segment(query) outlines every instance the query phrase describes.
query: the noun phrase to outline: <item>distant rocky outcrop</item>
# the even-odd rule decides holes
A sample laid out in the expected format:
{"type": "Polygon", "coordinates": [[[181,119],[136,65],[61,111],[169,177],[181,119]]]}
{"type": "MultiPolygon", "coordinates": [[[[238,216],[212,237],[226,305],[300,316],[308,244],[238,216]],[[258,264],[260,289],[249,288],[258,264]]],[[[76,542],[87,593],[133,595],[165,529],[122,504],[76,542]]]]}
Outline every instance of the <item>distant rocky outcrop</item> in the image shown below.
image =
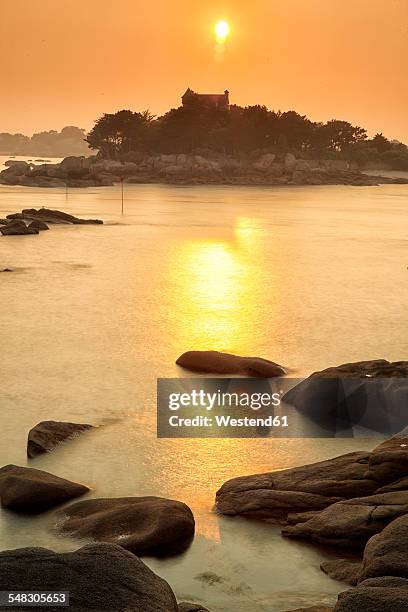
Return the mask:
{"type": "Polygon", "coordinates": [[[151,497],[135,497],[104,499],[93,499],[73,504],[64,509],[59,516],[58,529],[63,533],[82,538],[87,537],[98,541],[118,544],[124,548],[140,556],[165,556],[177,554],[184,551],[189,546],[194,535],[195,527],[194,517],[189,507],[181,502],[168,499],[149,496],[151,497]]]}
{"type": "Polygon", "coordinates": [[[287,185],[376,185],[382,183],[408,183],[405,179],[366,175],[351,167],[348,162],[341,160],[321,160],[299,159],[289,152],[285,155],[262,151],[255,151],[249,154],[235,156],[212,153],[205,156],[196,154],[164,154],[150,155],[138,153],[130,153],[123,157],[123,161],[103,159],[97,156],[85,157],[68,157],[58,164],[48,164],[34,165],[23,162],[11,163],[0,175],[0,183],[11,185],[46,187],[88,187],[109,186],[122,180],[132,183],[142,183],[157,182],[185,184],[287,185]]]}
{"type": "Polygon", "coordinates": [[[0,220],[0,233],[5,236],[16,235],[38,235],[41,231],[49,229],[48,224],[67,224],[72,225],[99,224],[103,224],[103,221],[98,219],[82,219],[62,211],[43,208],[37,209],[25,209],[19,213],[10,213],[6,218],[0,220]]]}
{"type": "MultiPolygon", "coordinates": [[[[179,612],[179,608],[174,594],[168,583],[153,572],[138,558],[121,547],[111,544],[91,544],[73,552],[59,553],[42,548],[25,548],[0,552],[0,590],[9,591],[36,591],[69,592],[69,612],[83,612],[87,610],[117,612],[179,612]]],[[[54,606],[41,608],[45,610],[55,610],[60,609],[54,606]]]]}
{"type": "Polygon", "coordinates": [[[36,514],[54,507],[89,492],[88,486],[72,482],[40,470],[12,465],[7,465],[0,469],[0,491],[1,505],[6,508],[26,514],[36,514]]]}
{"type": "Polygon", "coordinates": [[[262,358],[254,357],[243,357],[216,351],[189,351],[184,353],[176,360],[176,364],[186,369],[197,372],[219,374],[234,374],[255,377],[262,377],[266,378],[280,376],[285,374],[283,367],[271,361],[262,358]]]}
{"type": "Polygon", "coordinates": [[[93,219],[82,219],[70,214],[57,210],[43,207],[39,209],[23,209],[21,213],[14,213],[7,215],[6,219],[15,220],[20,220],[31,221],[55,224],[71,224],[75,225],[92,224],[103,224],[103,220],[93,219]]]}
{"type": "Polygon", "coordinates": [[[49,452],[55,449],[59,444],[80,434],[94,427],[88,424],[79,424],[67,422],[43,421],[36,425],[29,431],[27,445],[27,456],[30,458],[36,457],[37,455],[49,452]]]}

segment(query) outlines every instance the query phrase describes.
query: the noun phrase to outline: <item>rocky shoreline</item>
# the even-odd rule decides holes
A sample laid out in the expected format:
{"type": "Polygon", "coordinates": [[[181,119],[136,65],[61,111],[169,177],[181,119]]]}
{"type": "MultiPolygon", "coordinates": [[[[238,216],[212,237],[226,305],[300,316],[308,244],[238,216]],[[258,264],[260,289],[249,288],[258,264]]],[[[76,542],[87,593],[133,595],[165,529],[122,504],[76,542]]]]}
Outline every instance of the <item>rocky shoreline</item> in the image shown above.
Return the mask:
{"type": "Polygon", "coordinates": [[[101,159],[97,156],[85,157],[67,157],[61,163],[33,165],[23,161],[10,160],[7,164],[7,168],[0,173],[0,184],[32,187],[61,188],[77,188],[111,186],[122,181],[135,184],[144,183],[161,183],[181,185],[249,185],[270,186],[335,185],[370,186],[389,183],[398,184],[408,184],[408,179],[372,176],[359,171],[357,167],[344,160],[321,160],[297,159],[293,154],[277,155],[273,153],[254,152],[248,156],[236,157],[224,155],[211,156],[179,154],[145,155],[131,154],[121,161],[101,159]]]}
{"type": "MultiPolygon", "coordinates": [[[[216,495],[216,512],[231,517],[238,516],[282,526],[282,536],[301,539],[339,551],[337,559],[322,563],[321,569],[332,578],[354,587],[340,594],[335,607],[317,606],[307,609],[311,612],[402,612],[408,609],[408,561],[406,555],[408,536],[408,428],[370,451],[352,452],[328,460],[275,472],[235,478],[223,484],[216,495]]],[[[98,610],[169,612],[209,612],[199,603],[178,603],[170,586],[145,566],[138,556],[176,556],[187,549],[194,538],[195,522],[191,509],[181,501],[155,497],[94,498],[72,503],[59,511],[57,507],[89,492],[89,487],[34,468],[9,465],[0,469],[0,498],[2,507],[27,517],[57,508],[52,522],[56,531],[64,536],[90,539],[93,543],[70,553],[58,553],[42,548],[27,548],[0,552],[0,590],[66,590],[67,580],[70,588],[70,609],[79,612],[94,608],[95,602],[100,602],[98,610]]],[[[312,405],[318,379],[334,382],[344,377],[360,380],[366,377],[399,379],[405,394],[404,380],[408,374],[408,361],[393,362],[375,360],[341,365],[313,374],[287,393],[299,406],[305,398],[312,405]]],[[[247,376],[280,376],[285,370],[268,360],[202,351],[185,353],[176,363],[198,372],[237,372],[247,376]],[[257,375],[253,367],[261,367],[257,375]]],[[[58,446],[79,435],[92,435],[93,425],[46,421],[34,425],[27,435],[27,457],[33,462],[38,455],[56,451],[58,446]]],[[[324,398],[330,408],[330,394],[324,398]]],[[[329,393],[338,393],[334,384],[329,393]]]]}

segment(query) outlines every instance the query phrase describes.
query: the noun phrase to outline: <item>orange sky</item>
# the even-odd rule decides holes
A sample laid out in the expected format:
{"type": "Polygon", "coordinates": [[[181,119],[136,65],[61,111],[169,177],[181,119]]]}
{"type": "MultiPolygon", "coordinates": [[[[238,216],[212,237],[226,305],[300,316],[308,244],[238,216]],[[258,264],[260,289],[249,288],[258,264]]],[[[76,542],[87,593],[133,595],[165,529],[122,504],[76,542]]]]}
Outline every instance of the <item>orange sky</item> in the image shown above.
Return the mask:
{"type": "Polygon", "coordinates": [[[2,0],[0,10],[0,131],[31,133],[45,129],[59,129],[69,123],[89,129],[97,116],[123,108],[137,110],[150,109],[155,115],[179,104],[181,95],[188,86],[200,92],[217,92],[229,88],[232,102],[243,105],[262,103],[276,110],[293,109],[315,120],[343,118],[368,128],[369,132],[382,131],[389,137],[408,141],[408,83],[406,65],[408,54],[408,0],[151,0],[35,0],[2,0]],[[231,35],[222,61],[216,60],[213,24],[222,17],[231,23],[231,35]]]}

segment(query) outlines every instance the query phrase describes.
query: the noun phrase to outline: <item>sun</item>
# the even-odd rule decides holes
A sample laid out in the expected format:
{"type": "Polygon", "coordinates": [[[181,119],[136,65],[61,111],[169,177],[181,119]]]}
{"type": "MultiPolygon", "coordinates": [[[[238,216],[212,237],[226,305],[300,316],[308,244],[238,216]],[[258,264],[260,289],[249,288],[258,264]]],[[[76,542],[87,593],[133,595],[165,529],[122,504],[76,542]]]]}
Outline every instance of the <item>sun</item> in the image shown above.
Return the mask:
{"type": "Polygon", "coordinates": [[[230,32],[230,28],[229,24],[225,20],[221,20],[216,23],[215,28],[215,32],[217,40],[219,43],[225,42],[228,37],[230,32]]]}

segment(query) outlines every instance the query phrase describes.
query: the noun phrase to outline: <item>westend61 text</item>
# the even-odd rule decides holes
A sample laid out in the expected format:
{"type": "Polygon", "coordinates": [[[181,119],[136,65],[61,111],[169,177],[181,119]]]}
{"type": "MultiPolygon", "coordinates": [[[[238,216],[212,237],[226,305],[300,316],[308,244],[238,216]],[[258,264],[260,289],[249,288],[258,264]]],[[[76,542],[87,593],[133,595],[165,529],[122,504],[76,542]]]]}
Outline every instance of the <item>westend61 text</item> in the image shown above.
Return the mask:
{"type": "Polygon", "coordinates": [[[169,425],[172,427],[227,427],[284,427],[288,427],[289,425],[287,416],[270,416],[263,418],[246,417],[240,418],[236,418],[229,416],[220,415],[212,417],[198,415],[194,417],[190,418],[179,417],[178,415],[169,416],[169,425]]]}
{"type": "Polygon", "coordinates": [[[218,391],[214,392],[208,392],[203,389],[180,393],[170,393],[168,404],[170,410],[175,411],[185,407],[192,407],[203,408],[210,411],[218,407],[226,408],[231,407],[246,407],[256,411],[264,408],[280,406],[281,400],[281,392],[269,393],[250,393],[244,392],[240,393],[236,392],[231,393],[218,391]]]}

